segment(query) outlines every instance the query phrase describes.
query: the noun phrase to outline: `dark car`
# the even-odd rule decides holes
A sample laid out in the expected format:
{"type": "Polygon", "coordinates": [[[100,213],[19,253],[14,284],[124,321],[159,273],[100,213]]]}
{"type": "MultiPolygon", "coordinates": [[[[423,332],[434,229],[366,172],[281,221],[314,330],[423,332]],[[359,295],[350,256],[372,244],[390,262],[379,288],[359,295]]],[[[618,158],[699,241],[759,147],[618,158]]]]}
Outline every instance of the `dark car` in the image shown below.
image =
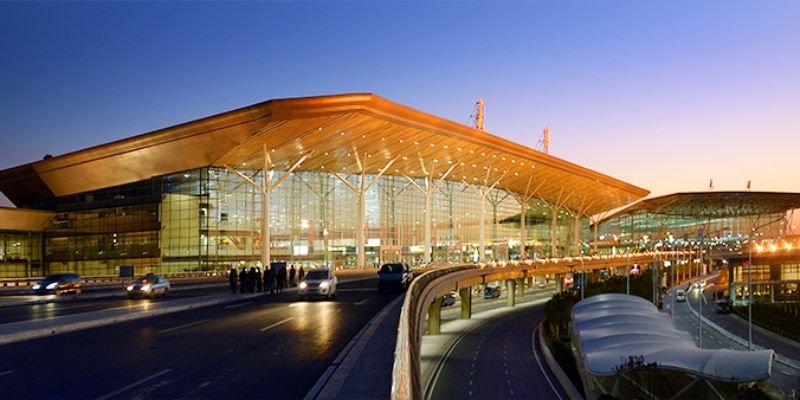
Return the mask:
{"type": "Polygon", "coordinates": [[[448,307],[454,305],[456,302],[456,293],[451,291],[451,292],[447,294],[442,297],[441,307],[448,307]]]}
{"type": "Polygon", "coordinates": [[[41,295],[46,294],[56,294],[56,295],[69,293],[80,294],[82,291],[81,280],[80,275],[71,273],[65,273],[63,274],[54,274],[48,275],[42,280],[33,285],[32,288],[35,294],[41,295]]]}
{"type": "Polygon", "coordinates": [[[729,313],[733,310],[731,310],[731,305],[729,299],[725,298],[720,299],[716,300],[716,305],[715,309],[716,313],[723,314],[729,313]]]}
{"type": "Polygon", "coordinates": [[[170,282],[164,277],[159,275],[149,274],[134,280],[126,289],[129,298],[144,297],[154,297],[158,295],[166,296],[170,289],[170,282]]]}
{"type": "Polygon", "coordinates": [[[491,285],[487,285],[485,289],[484,290],[484,298],[487,299],[492,299],[497,298],[501,296],[501,291],[499,287],[491,285]]]}
{"type": "Polygon", "coordinates": [[[404,291],[408,286],[412,278],[412,274],[410,268],[403,263],[388,263],[382,265],[377,275],[378,283],[378,291],[381,292],[392,290],[404,291]]]}

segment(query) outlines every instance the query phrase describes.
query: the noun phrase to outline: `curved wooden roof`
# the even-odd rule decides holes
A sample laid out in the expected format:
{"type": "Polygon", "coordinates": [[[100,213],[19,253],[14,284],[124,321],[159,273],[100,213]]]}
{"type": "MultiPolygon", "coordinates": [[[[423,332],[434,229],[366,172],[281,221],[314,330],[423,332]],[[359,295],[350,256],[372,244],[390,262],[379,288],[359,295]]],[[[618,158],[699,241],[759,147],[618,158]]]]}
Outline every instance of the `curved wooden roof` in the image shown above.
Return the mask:
{"type": "Polygon", "coordinates": [[[641,200],[602,219],[599,224],[620,216],[638,212],[646,212],[662,215],[703,219],[710,218],[724,218],[757,215],[784,213],[792,209],[800,208],[800,193],[774,192],[711,191],[707,192],[699,192],[677,193],[641,200]]]}
{"type": "Polygon", "coordinates": [[[298,170],[358,173],[360,168],[355,155],[362,155],[367,173],[374,174],[391,160],[397,159],[386,174],[422,177],[426,172],[437,178],[456,163],[447,180],[490,185],[499,179],[496,187],[520,193],[539,187],[535,197],[589,215],[619,207],[646,196],[648,191],[603,174],[472,128],[386,100],[374,94],[364,93],[272,100],[122,140],[0,171],[0,190],[17,205],[31,204],[49,198],[95,190],[201,167],[230,165],[243,169],[258,168],[263,162],[263,145],[267,146],[275,169],[286,169],[302,156],[313,151],[298,170]]]}

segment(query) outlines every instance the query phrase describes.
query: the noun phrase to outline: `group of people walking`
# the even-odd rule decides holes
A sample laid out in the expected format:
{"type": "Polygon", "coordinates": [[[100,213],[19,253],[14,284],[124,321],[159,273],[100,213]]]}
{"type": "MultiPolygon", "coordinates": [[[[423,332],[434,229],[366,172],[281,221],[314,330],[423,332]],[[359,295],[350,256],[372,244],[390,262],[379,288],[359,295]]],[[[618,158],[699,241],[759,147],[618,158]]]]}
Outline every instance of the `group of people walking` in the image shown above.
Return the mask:
{"type": "Polygon", "coordinates": [[[235,266],[230,269],[229,276],[230,289],[233,294],[240,293],[248,293],[267,292],[270,294],[281,294],[285,288],[296,286],[305,276],[305,271],[301,265],[297,270],[293,264],[288,268],[283,264],[279,264],[268,267],[263,273],[259,266],[243,267],[239,271],[235,266]]]}

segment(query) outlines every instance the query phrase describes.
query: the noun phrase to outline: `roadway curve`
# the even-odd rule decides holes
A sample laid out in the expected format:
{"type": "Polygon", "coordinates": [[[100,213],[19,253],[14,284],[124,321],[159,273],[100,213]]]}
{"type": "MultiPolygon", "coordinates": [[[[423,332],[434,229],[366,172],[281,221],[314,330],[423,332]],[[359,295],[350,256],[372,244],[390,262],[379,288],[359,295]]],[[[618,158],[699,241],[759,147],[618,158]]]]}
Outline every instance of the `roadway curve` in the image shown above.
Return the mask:
{"type": "Polygon", "coordinates": [[[0,361],[0,384],[3,388],[3,399],[73,398],[88,399],[135,398],[139,399],[178,398],[302,398],[351,339],[373,316],[397,295],[377,295],[373,280],[341,283],[336,301],[297,301],[295,293],[260,297],[232,304],[215,306],[2,346],[0,361]]]}
{"type": "Polygon", "coordinates": [[[558,381],[548,372],[540,354],[534,355],[533,342],[533,333],[544,317],[544,305],[520,308],[520,309],[487,322],[466,333],[455,345],[443,362],[444,364],[430,391],[432,399],[565,399],[568,397],[555,387],[558,381]]]}

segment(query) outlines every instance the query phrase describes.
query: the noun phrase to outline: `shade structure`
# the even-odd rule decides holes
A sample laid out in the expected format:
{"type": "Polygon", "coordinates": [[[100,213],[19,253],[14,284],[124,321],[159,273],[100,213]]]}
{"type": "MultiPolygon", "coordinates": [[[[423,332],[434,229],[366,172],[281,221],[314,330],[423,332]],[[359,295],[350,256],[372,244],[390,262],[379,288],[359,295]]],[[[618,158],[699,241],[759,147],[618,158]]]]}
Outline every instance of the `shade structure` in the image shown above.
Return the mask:
{"type": "Polygon", "coordinates": [[[722,349],[713,350],[697,348],[688,333],[677,330],[667,316],[659,312],[653,304],[639,297],[621,294],[604,294],[591,297],[579,302],[573,307],[572,315],[579,348],[588,371],[593,375],[608,376],[616,374],[621,362],[629,357],[643,357],[646,364],[655,363],[657,368],[682,372],[715,381],[728,382],[751,382],[769,379],[774,353],[771,349],[753,352],[722,349]]]}

